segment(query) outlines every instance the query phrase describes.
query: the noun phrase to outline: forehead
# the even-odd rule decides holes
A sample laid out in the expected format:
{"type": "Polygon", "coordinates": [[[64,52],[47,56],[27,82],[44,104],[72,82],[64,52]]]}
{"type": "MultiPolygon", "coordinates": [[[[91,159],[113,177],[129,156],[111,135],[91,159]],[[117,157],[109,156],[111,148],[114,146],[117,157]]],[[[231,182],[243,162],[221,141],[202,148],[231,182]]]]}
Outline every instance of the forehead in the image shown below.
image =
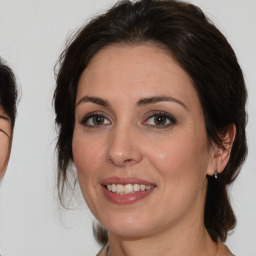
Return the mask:
{"type": "Polygon", "coordinates": [[[183,68],[172,58],[171,54],[165,50],[153,45],[138,45],[134,46],[126,45],[115,45],[109,46],[103,49],[94,56],[87,67],[82,74],[79,81],[77,97],[84,96],[84,94],[91,96],[103,96],[110,99],[119,96],[126,95],[126,99],[132,100],[139,97],[148,97],[156,94],[180,97],[186,100],[198,98],[190,78],[183,68]]]}

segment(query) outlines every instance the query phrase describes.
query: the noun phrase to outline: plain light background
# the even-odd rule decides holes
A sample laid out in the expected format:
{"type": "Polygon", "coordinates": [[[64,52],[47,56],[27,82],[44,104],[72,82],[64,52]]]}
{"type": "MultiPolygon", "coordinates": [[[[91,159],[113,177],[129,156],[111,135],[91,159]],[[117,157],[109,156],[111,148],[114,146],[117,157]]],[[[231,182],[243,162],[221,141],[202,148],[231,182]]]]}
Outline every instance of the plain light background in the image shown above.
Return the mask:
{"type": "MultiPolygon", "coordinates": [[[[54,74],[54,65],[65,44],[66,37],[71,34],[91,17],[105,10],[116,1],[110,0],[76,0],[72,1],[64,0],[0,0],[0,54],[14,70],[22,93],[15,130],[12,153],[6,176],[1,184],[0,199],[0,247],[7,256],[74,256],[95,255],[99,249],[92,236],[92,217],[88,209],[81,203],[77,203],[75,210],[65,210],[59,207],[57,199],[55,182],[56,174],[56,164],[54,150],[56,136],[54,122],[54,114],[52,104],[52,97],[55,85],[54,74]]],[[[255,244],[256,236],[256,142],[256,77],[256,48],[256,0],[190,0],[201,7],[228,39],[235,51],[242,67],[247,84],[249,97],[248,102],[249,123],[247,127],[248,135],[249,155],[240,175],[230,190],[232,202],[238,221],[237,227],[228,239],[227,244],[237,256],[256,256],[256,248],[255,244]]]]}

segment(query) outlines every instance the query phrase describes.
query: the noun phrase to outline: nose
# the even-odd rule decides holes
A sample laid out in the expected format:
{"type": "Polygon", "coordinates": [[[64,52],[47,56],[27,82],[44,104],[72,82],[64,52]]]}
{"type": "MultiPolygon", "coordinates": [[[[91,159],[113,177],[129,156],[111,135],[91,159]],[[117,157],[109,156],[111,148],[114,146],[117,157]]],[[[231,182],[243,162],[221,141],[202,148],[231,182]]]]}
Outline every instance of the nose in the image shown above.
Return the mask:
{"type": "Polygon", "coordinates": [[[132,165],[138,163],[142,160],[143,155],[141,150],[141,146],[138,132],[136,132],[136,128],[125,127],[124,125],[117,127],[111,131],[108,142],[107,155],[107,162],[115,165],[119,167],[123,167],[128,165],[132,165]]]}

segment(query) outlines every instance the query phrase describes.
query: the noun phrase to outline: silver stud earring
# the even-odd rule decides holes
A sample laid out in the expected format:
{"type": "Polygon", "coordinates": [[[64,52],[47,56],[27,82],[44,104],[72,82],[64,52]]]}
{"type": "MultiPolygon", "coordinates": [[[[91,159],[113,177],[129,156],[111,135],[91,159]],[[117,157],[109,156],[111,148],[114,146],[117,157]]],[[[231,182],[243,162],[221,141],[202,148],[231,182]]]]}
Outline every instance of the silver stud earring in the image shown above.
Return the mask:
{"type": "Polygon", "coordinates": [[[219,178],[218,177],[218,171],[216,170],[215,169],[214,174],[215,179],[219,178]]]}

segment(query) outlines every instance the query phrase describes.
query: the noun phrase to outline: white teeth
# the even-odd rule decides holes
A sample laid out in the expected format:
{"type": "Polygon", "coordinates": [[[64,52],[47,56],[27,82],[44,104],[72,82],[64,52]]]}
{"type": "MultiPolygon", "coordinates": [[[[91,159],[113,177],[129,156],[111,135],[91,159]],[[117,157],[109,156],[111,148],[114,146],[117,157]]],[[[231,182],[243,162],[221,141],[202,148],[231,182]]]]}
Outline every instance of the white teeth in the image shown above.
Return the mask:
{"type": "Polygon", "coordinates": [[[140,191],[140,186],[141,185],[137,184],[132,185],[134,186],[134,190],[135,192],[140,191]]]}
{"type": "Polygon", "coordinates": [[[117,194],[129,194],[136,193],[136,192],[148,190],[153,188],[153,186],[147,186],[143,184],[128,184],[124,185],[118,184],[113,184],[111,185],[107,185],[108,192],[109,191],[111,191],[117,194]]]}
{"type": "MultiPolygon", "coordinates": [[[[116,185],[114,184],[112,184],[112,192],[116,192],[116,185]]],[[[110,186],[111,186],[111,185],[110,184],[110,186]]]]}
{"type": "Polygon", "coordinates": [[[117,184],[116,187],[116,193],[119,194],[123,193],[124,191],[124,186],[119,184],[117,184]]]}
{"type": "Polygon", "coordinates": [[[132,184],[128,184],[124,186],[124,192],[125,194],[129,194],[129,193],[133,192],[133,185],[132,184]]]}

